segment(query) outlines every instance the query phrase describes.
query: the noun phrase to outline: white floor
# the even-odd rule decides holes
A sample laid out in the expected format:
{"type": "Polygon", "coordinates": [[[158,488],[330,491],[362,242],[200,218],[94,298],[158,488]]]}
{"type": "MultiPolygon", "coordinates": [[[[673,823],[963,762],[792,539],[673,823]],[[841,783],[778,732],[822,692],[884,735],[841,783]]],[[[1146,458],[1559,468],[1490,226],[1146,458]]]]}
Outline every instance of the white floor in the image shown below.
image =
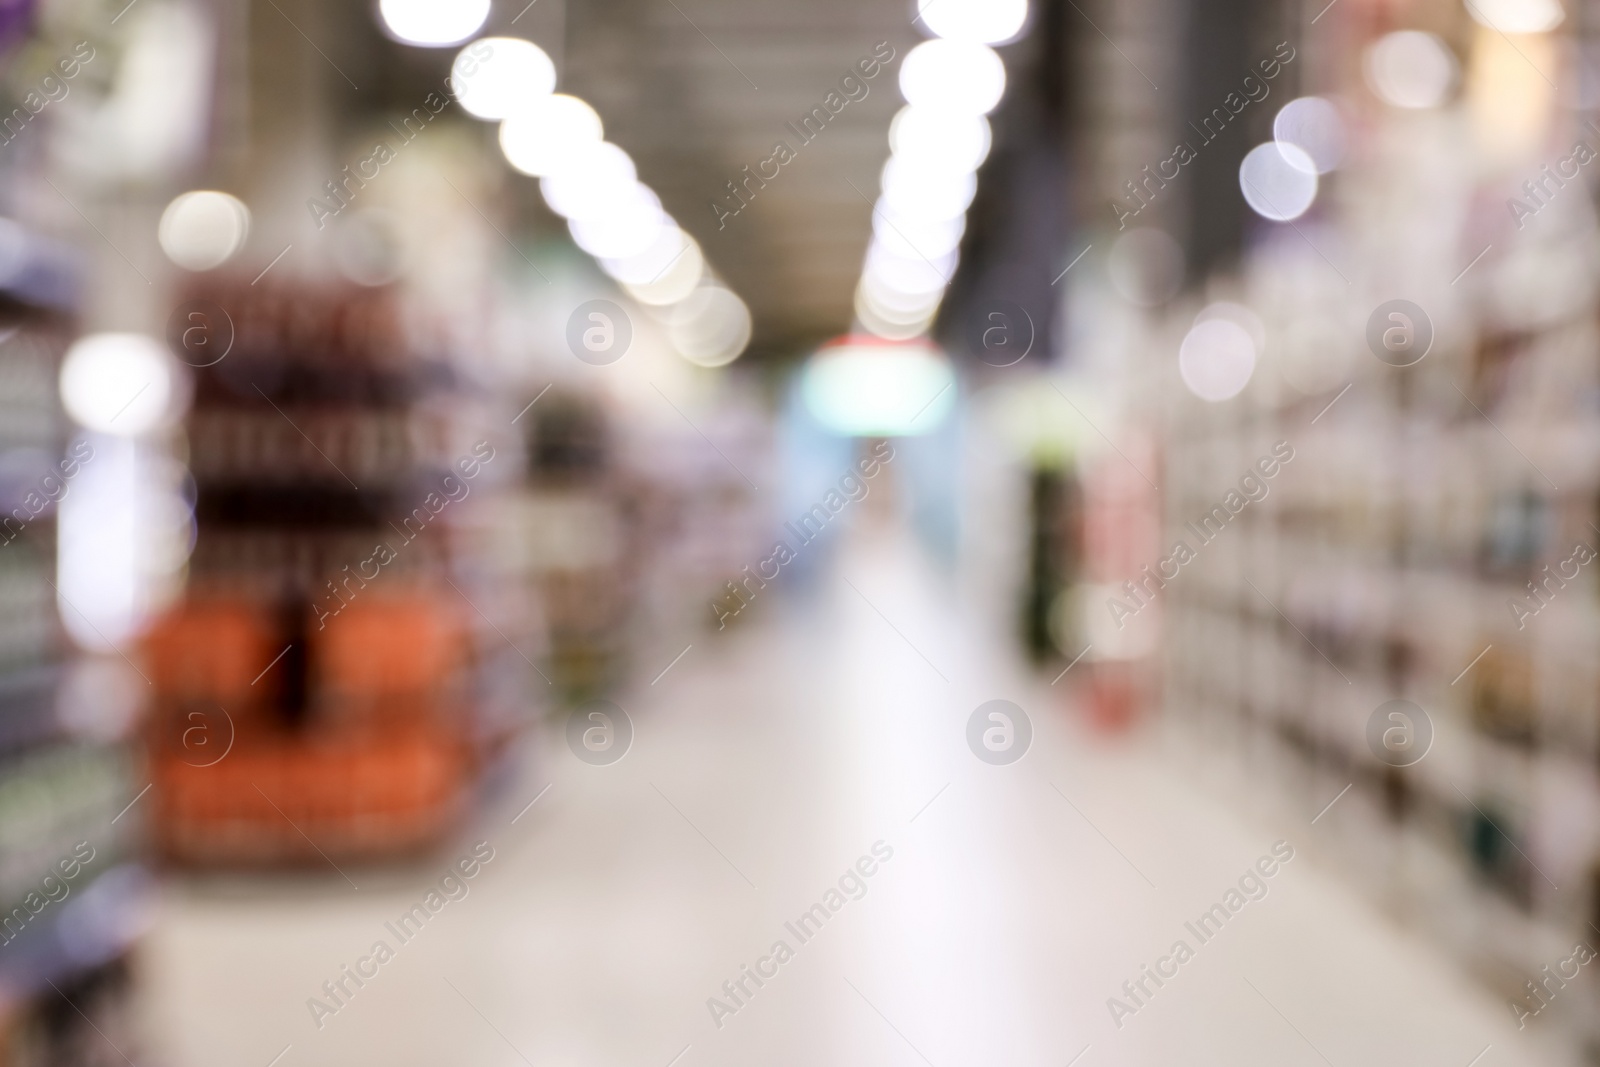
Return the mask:
{"type": "Polygon", "coordinates": [[[1076,727],[1064,697],[1002,655],[1002,637],[964,615],[912,553],[883,536],[857,540],[811,598],[773,596],[749,626],[661,641],[662,664],[692,639],[694,648],[657,682],[620,697],[637,726],[632,751],[609,768],[580,764],[555,730],[538,740],[516,791],[469,839],[489,841],[496,857],[320,1029],[306,1002],[380,940],[398,943],[383,924],[410,908],[469,842],[412,874],[350,871],[359,891],[339,877],[175,883],[142,956],[152,1063],[173,1067],[353,1065],[507,1067],[1000,1064],[1096,1067],[1125,1064],[1501,1067],[1565,1062],[1534,1028],[1517,1033],[1510,1011],[1421,943],[1369,910],[1303,849],[1329,821],[1223,809],[1147,742],[1094,740],[1076,727]],[[1014,700],[1031,714],[1036,736],[1025,759],[1006,768],[983,764],[966,748],[965,724],[974,707],[996,697],[1014,700]],[[1303,848],[1205,945],[1185,929],[1281,838],[1303,848]],[[878,842],[893,856],[804,944],[786,928],[878,842]],[[1196,952],[1119,1027],[1106,1003],[1181,938],[1196,952]],[[709,1005],[779,940],[794,952],[736,1013],[714,1020],[709,1005]],[[547,783],[551,788],[513,824],[511,820],[547,783]]]}

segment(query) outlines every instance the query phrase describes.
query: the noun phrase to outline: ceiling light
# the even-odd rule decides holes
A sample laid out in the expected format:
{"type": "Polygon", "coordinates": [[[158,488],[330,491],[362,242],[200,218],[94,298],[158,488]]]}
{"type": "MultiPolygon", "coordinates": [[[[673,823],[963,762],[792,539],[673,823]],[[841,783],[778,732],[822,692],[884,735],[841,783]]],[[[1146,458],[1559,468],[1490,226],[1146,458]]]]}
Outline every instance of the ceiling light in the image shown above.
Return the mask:
{"type": "Polygon", "coordinates": [[[584,251],[597,258],[624,258],[642,253],[653,245],[667,225],[667,220],[654,193],[637,183],[633,193],[621,199],[615,210],[597,212],[583,217],[574,217],[569,222],[569,229],[575,241],[584,251]]]}
{"type": "Polygon", "coordinates": [[[552,210],[566,218],[586,217],[615,208],[626,199],[637,195],[636,168],[626,152],[612,143],[602,141],[582,146],[564,160],[557,170],[540,180],[541,193],[552,210]]]}
{"type": "Polygon", "coordinates": [[[554,172],[564,160],[580,151],[584,145],[601,141],[604,127],[598,114],[583,100],[567,94],[550,94],[502,121],[499,132],[500,147],[508,162],[523,174],[543,176],[554,172]]]}
{"type": "Polygon", "coordinates": [[[729,290],[720,286],[702,286],[674,307],[668,323],[668,338],[674,349],[688,361],[707,367],[722,366],[735,360],[748,345],[752,332],[751,316],[744,302],[729,290]]]}
{"type": "Polygon", "coordinates": [[[863,272],[881,277],[889,277],[906,264],[918,265],[921,269],[928,269],[948,281],[953,276],[959,257],[958,252],[953,248],[937,256],[927,256],[914,252],[909,255],[901,255],[895,250],[875,238],[869,245],[863,272]]]}
{"type": "Polygon", "coordinates": [[[919,17],[932,33],[946,39],[983,44],[1002,43],[1013,39],[1021,32],[1028,13],[1027,0],[918,0],[919,17]]]}
{"type": "Polygon", "coordinates": [[[663,215],[663,225],[649,246],[629,256],[601,258],[600,265],[609,276],[620,282],[643,284],[653,281],[681,258],[690,254],[694,241],[676,225],[669,216],[663,215]]]}
{"type": "Polygon", "coordinates": [[[899,81],[904,98],[914,106],[979,115],[985,114],[996,106],[1004,92],[1006,81],[1004,64],[996,53],[982,44],[940,39],[925,41],[911,50],[903,61],[899,81]]]}
{"type": "Polygon", "coordinates": [[[943,291],[953,276],[959,255],[953,251],[933,260],[918,258],[903,258],[892,255],[880,247],[869,248],[862,276],[873,278],[889,290],[907,294],[924,294],[943,291]]]}
{"type": "Polygon", "coordinates": [[[882,279],[869,272],[864,271],[858,283],[858,292],[876,309],[889,318],[908,319],[928,313],[936,309],[944,294],[944,286],[918,292],[909,292],[894,288],[882,279]]]}
{"type": "Polygon", "coordinates": [[[532,42],[519,38],[495,37],[476,40],[457,54],[452,66],[452,77],[458,101],[467,112],[481,119],[499,120],[534,105],[553,91],[556,81],[554,64],[546,53],[532,42]]]}
{"type": "Polygon", "coordinates": [[[427,47],[438,47],[456,44],[467,39],[482,26],[490,11],[490,0],[380,0],[379,9],[384,27],[391,36],[404,43],[427,47]]]}
{"type": "Polygon", "coordinates": [[[988,154],[992,139],[989,123],[982,115],[941,111],[907,105],[896,114],[889,128],[889,142],[895,157],[910,165],[932,172],[967,172],[976,170],[988,154]]]}
{"type": "Polygon", "coordinates": [[[882,173],[882,194],[879,205],[893,213],[925,221],[938,221],[951,219],[963,213],[970,204],[976,192],[976,177],[972,172],[937,174],[930,174],[902,161],[897,157],[891,157],[882,173]]]}
{"type": "Polygon", "coordinates": [[[943,289],[921,294],[904,294],[873,283],[867,277],[863,277],[856,290],[856,304],[870,306],[875,313],[890,320],[908,322],[925,318],[936,312],[942,301],[944,294],[943,289]]]}
{"type": "Polygon", "coordinates": [[[892,341],[906,341],[925,335],[932,326],[936,312],[930,312],[908,320],[883,315],[872,305],[866,303],[858,296],[855,307],[856,319],[862,329],[875,336],[892,341]]]}
{"type": "Polygon", "coordinates": [[[905,340],[921,335],[930,328],[938,311],[943,294],[941,290],[927,295],[914,304],[886,303],[877,298],[876,288],[867,284],[859,284],[855,295],[854,307],[858,321],[871,333],[892,340],[905,340]]]}
{"type": "Polygon", "coordinates": [[[943,220],[921,220],[891,215],[881,210],[873,214],[874,242],[893,254],[903,258],[916,257],[938,258],[959,246],[965,227],[965,215],[943,220]]]}
{"type": "Polygon", "coordinates": [[[623,281],[623,288],[633,298],[646,305],[661,306],[676,304],[693,292],[705,275],[705,263],[698,245],[691,240],[682,255],[670,263],[656,277],[637,283],[623,281]]]}

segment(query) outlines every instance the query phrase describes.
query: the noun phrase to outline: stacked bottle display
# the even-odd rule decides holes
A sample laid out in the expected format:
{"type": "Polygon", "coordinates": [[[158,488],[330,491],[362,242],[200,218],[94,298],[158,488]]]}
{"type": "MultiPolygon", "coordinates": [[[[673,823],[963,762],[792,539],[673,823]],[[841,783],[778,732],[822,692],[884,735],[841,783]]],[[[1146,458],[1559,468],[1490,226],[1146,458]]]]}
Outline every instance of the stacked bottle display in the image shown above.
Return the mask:
{"type": "Polygon", "coordinates": [[[195,295],[213,344],[195,373],[194,401],[186,426],[198,531],[185,599],[148,636],[149,669],[158,694],[151,738],[158,842],[167,855],[190,863],[324,862],[405,852],[439,839],[461,814],[487,747],[504,735],[505,649],[479,647],[486,605],[472,585],[470,515],[493,473],[497,452],[439,364],[409,352],[392,293],[380,290],[242,285],[195,295]]]}

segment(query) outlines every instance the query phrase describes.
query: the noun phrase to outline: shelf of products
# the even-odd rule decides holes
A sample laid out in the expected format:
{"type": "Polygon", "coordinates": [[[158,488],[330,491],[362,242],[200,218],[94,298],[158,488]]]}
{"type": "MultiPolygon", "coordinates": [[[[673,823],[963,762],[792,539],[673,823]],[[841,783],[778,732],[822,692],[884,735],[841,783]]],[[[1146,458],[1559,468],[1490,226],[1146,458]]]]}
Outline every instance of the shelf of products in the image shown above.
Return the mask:
{"type": "MultiPolygon", "coordinates": [[[[1152,415],[1164,426],[1165,543],[1186,537],[1198,554],[1162,592],[1166,718],[1187,744],[1221,750],[1240,797],[1314,815],[1339,796],[1310,833],[1332,863],[1410,927],[1426,931],[1510,1005],[1529,1008],[1526,1024],[1600,1050],[1593,989],[1582,985],[1541,1002],[1526,985],[1582,944],[1600,946],[1600,678],[1592,653],[1600,633],[1600,585],[1591,562],[1600,548],[1595,442],[1600,441],[1600,273],[1571,246],[1596,241],[1595,206],[1583,190],[1547,204],[1538,226],[1518,227],[1504,199],[1519,164],[1537,172],[1544,150],[1570,144],[1585,116],[1546,98],[1529,122],[1544,133],[1521,164],[1484,158],[1487,79],[1506,74],[1472,62],[1494,35],[1460,7],[1432,11],[1430,28],[1461,51],[1468,81],[1459,102],[1430,111],[1387,106],[1357,80],[1336,88],[1348,138],[1344,168],[1324,176],[1317,207],[1290,227],[1258,224],[1239,265],[1208,280],[1208,296],[1248,308],[1263,326],[1262,362],[1240,396],[1214,405],[1189,394],[1172,364],[1151,377],[1152,415]],[[1430,318],[1434,344],[1418,363],[1396,367],[1369,351],[1365,333],[1373,309],[1396,297],[1416,301],[1430,318]],[[1432,745],[1417,762],[1394,767],[1369,742],[1369,719],[1395,698],[1423,709],[1432,745]],[[1213,539],[1196,546],[1194,527],[1278,441],[1295,456],[1213,539]],[[1446,175],[1427,162],[1442,155],[1480,163],[1446,175]]],[[[1171,354],[1202,308],[1192,299],[1170,308],[1157,332],[1171,354]]],[[[1361,71],[1325,36],[1304,46],[1326,70],[1361,71]]]]}
{"type": "Polygon", "coordinates": [[[662,645],[661,634],[683,635],[686,643],[716,622],[711,604],[726,593],[725,584],[767,551],[780,521],[740,471],[761,477],[773,467],[771,432],[748,398],[729,398],[691,424],[654,394],[629,400],[567,380],[541,393],[520,419],[526,479],[501,499],[492,554],[500,573],[539,617],[529,648],[538,650],[549,691],[558,702],[573,703],[617,687],[648,666],[643,658],[680,652],[662,645]],[[740,468],[731,466],[727,456],[739,456],[740,468]]]}
{"type": "Polygon", "coordinates": [[[139,934],[150,879],[136,861],[135,819],[119,817],[138,790],[128,738],[98,705],[92,678],[98,666],[73,652],[61,625],[56,588],[56,504],[72,491],[72,479],[95,455],[86,436],[73,437],[56,395],[59,363],[73,332],[71,266],[60,248],[10,221],[0,218],[0,239],[13,254],[0,287],[0,617],[0,972],[0,1065],[17,1066],[100,1063],[93,1026],[100,1025],[134,1048],[126,1033],[127,953],[139,934]]]}
{"type": "Polygon", "coordinates": [[[149,734],[157,846],[169,857],[189,864],[322,863],[414,851],[438,841],[463,815],[478,770],[514,728],[519,667],[497,604],[476,583],[470,516],[506,464],[471,403],[451,389],[448,367],[413,353],[392,295],[383,289],[212,283],[192,297],[225,309],[236,336],[226,358],[198,370],[186,428],[198,531],[183,602],[151,628],[144,645],[157,699],[149,734]]]}

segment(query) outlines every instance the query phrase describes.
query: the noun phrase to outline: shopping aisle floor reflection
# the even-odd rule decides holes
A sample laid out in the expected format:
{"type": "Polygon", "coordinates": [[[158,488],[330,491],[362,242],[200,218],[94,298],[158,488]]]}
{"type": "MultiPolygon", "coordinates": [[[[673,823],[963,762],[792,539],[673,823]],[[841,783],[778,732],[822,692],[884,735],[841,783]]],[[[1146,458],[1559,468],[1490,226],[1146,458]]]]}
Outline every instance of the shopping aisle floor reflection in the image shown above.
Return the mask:
{"type": "Polygon", "coordinates": [[[661,664],[693,639],[694,649],[662,677],[618,696],[636,726],[632,750],[613,766],[587,766],[566,750],[558,720],[529,747],[524,777],[467,839],[410,872],[351,871],[357,890],[337,876],[176,883],[142,957],[155,1054],[173,1067],[347,1065],[731,1067],[746,1063],[953,1067],[960,1064],[1430,1064],[1484,1067],[1565,1062],[1450,963],[1366,907],[1310,856],[1318,829],[1304,812],[1233,812],[1194,786],[1193,768],[1147,741],[1097,741],[1075,727],[1062,694],[1003,654],[1004,636],[966,613],[905,540],[883,530],[858,535],[809,594],[771,600],[748,626],[661,644],[661,664]],[[967,749],[966,721],[981,702],[1010,699],[1029,711],[1036,736],[1021,762],[992,767],[967,749]],[[494,855],[401,945],[391,928],[480,840],[494,855]],[[1254,898],[1202,942],[1190,926],[1232,890],[1254,898]],[[1240,881],[1281,840],[1272,876],[1240,881]],[[341,969],[366,957],[367,976],[358,987],[341,969]],[[1171,953],[1180,939],[1193,953],[1179,964],[1171,953]],[[375,960],[375,942],[393,947],[393,959],[375,960]],[[1112,1015],[1109,997],[1139,1010],[1112,1015]]]}

